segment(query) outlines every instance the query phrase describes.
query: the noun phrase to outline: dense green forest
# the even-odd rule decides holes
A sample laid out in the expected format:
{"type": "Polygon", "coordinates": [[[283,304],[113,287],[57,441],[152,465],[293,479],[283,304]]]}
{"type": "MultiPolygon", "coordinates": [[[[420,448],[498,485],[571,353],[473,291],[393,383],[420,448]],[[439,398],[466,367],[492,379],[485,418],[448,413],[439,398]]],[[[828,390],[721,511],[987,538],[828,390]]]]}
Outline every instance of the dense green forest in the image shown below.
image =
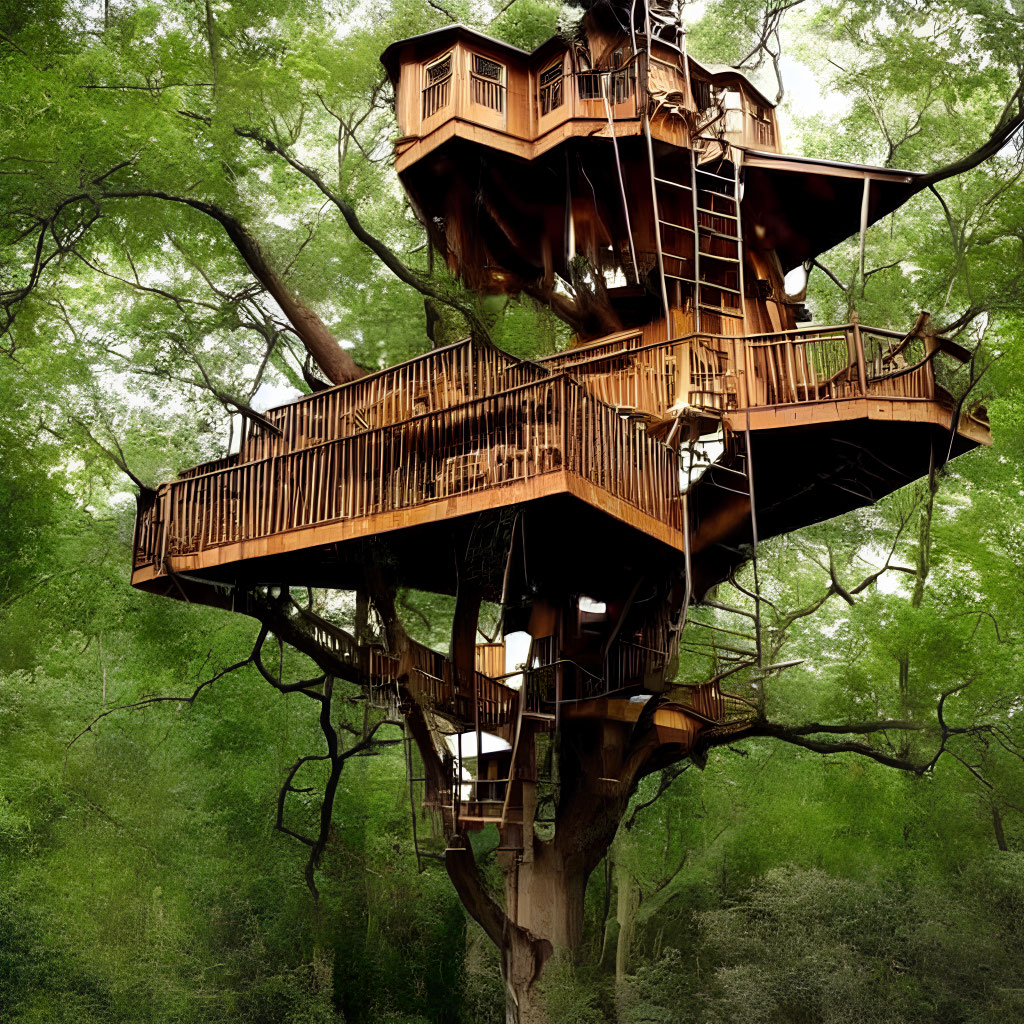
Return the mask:
{"type": "MultiPolygon", "coordinates": [[[[550,312],[526,300],[476,301],[433,264],[390,163],[396,128],[379,55],[389,42],[458,20],[527,48],[570,26],[580,11],[548,1],[350,0],[0,0],[0,1020],[14,1024],[500,1022],[506,1013],[497,952],[464,910],[444,870],[438,825],[410,801],[402,726],[383,721],[369,737],[369,710],[354,692],[338,705],[345,758],[322,860],[306,869],[327,775],[322,755],[318,709],[300,693],[278,693],[250,658],[258,626],[245,617],[133,591],[128,584],[136,492],[231,447],[241,414],[307,391],[316,339],[302,338],[282,311],[294,300],[363,368],[389,365],[446,339],[479,325],[517,356],[552,352],[569,338],[550,312]]],[[[1024,1020],[1024,738],[1020,689],[1024,616],[1024,152],[1019,131],[982,165],[947,179],[868,231],[864,278],[855,239],[836,248],[811,272],[808,302],[817,321],[840,322],[855,307],[863,320],[903,330],[925,309],[976,356],[947,386],[987,405],[995,441],[869,509],[763,544],[758,565],[766,642],[782,671],[735,681],[795,734],[746,740],[644,779],[603,866],[589,879],[583,947],[547,968],[541,981],[551,1023],[990,1022],[1024,1020]],[[814,741],[821,722],[850,723],[846,751],[814,741]],[[881,719],[904,721],[897,735],[871,728],[881,719]]],[[[972,152],[1024,110],[1024,10],[1018,0],[712,0],[683,6],[691,51],[708,61],[746,64],[768,92],[780,88],[785,149],[814,156],[925,170],[972,152]]],[[[447,641],[451,602],[407,591],[408,628],[440,649],[447,641]]],[[[685,643],[679,678],[699,682],[727,653],[695,637],[685,643]]],[[[352,617],[346,597],[312,594],[326,613],[352,617]]],[[[497,839],[486,829],[473,842],[486,871],[497,839]]],[[[695,621],[727,622],[714,608],[697,608],[695,621]]]]}

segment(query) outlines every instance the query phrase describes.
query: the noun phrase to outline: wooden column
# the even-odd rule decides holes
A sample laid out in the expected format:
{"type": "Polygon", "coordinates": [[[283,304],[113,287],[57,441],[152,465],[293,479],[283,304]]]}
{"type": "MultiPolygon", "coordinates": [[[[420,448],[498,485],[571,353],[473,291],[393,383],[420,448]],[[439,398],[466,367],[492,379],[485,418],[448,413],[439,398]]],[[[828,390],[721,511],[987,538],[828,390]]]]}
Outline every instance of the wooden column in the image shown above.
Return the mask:
{"type": "Polygon", "coordinates": [[[865,278],[865,260],[866,232],[868,224],[870,192],[871,179],[865,175],[863,186],[860,227],[859,283],[861,295],[863,295],[865,278]]]}
{"type": "Polygon", "coordinates": [[[859,326],[859,318],[855,309],[851,314],[853,344],[858,376],[858,382],[861,395],[867,395],[867,386],[866,367],[861,332],[859,326]]]}

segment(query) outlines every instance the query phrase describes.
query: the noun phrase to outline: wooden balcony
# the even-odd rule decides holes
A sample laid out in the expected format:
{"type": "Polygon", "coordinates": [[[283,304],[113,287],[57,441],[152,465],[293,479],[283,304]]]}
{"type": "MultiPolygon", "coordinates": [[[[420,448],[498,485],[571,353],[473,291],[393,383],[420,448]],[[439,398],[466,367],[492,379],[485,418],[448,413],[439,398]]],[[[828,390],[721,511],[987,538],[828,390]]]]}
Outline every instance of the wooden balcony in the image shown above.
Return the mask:
{"type": "MultiPolygon", "coordinates": [[[[800,430],[823,432],[877,448],[889,465],[900,461],[880,449],[909,449],[923,430],[954,437],[953,454],[990,440],[983,413],[961,412],[935,381],[935,358],[966,358],[962,349],[945,339],[923,338],[852,324],[741,338],[698,335],[647,344],[643,332],[628,332],[530,364],[466,340],[349,384],[302,398],[248,424],[239,453],[190,469],[141,502],[136,528],[133,582],[141,586],[177,573],[229,579],[248,562],[312,550],[563,495],[678,553],[685,548],[679,456],[662,441],[677,421],[686,425],[689,438],[719,430],[740,435],[749,427],[760,451],[767,495],[783,484],[800,430]],[[875,422],[874,434],[856,425],[875,422]]],[[[889,490],[920,474],[921,447],[884,486],[889,490]]],[[[813,477],[823,477],[829,466],[801,465],[813,477]]],[[[820,506],[829,515],[856,505],[820,506]]]]}
{"type": "MultiPolygon", "coordinates": [[[[964,363],[969,353],[944,337],[928,339],[848,322],[839,326],[813,327],[741,338],[699,334],[663,341],[649,341],[649,331],[628,331],[539,360],[542,365],[574,375],[607,404],[663,420],[682,414],[713,413],[731,430],[755,429],[861,418],[923,422],[949,427],[955,402],[935,382],[934,364],[938,357],[964,363]]],[[[991,443],[985,414],[966,413],[953,426],[975,444],[991,443]]]]}
{"type": "MultiPolygon", "coordinates": [[[[239,560],[398,529],[558,493],[570,493],[677,548],[681,545],[678,476],[673,452],[626,421],[566,374],[544,375],[542,380],[372,427],[368,417],[358,417],[361,395],[417,376],[424,367],[407,364],[386,376],[388,383],[359,381],[278,410],[279,435],[254,425],[242,446],[250,458],[166,483],[140,511],[136,529],[135,583],[172,571],[188,572],[239,560]]],[[[475,365],[447,395],[462,397],[470,381],[480,379],[475,365]]],[[[468,343],[421,361],[427,363],[470,351],[468,343]]],[[[376,414],[384,421],[389,415],[383,404],[376,414]]],[[[543,372],[521,363],[522,373],[543,372]]]]}

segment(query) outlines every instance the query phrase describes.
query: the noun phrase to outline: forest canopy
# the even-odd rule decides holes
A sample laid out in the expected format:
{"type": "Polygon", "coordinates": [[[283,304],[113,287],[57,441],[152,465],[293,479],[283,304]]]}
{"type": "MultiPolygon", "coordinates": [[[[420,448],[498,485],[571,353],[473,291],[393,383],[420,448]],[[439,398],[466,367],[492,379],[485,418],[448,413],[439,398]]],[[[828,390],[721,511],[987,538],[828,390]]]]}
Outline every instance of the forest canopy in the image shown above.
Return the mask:
{"type": "MultiPolygon", "coordinates": [[[[499,956],[444,874],[444,836],[409,793],[420,766],[406,728],[339,682],[325,730],[321,701],[282,680],[309,677],[311,660],[240,615],[134,591],[128,584],[136,497],[190,466],[237,449],[242,422],[327,382],[347,381],[470,334],[523,358],[564,350],[571,334],[549,307],[527,296],[481,298],[466,290],[435,255],[393,169],[394,93],[378,57],[392,41],[459,22],[526,49],[578,25],[581,7],[544,0],[349,2],[306,0],[0,0],[0,934],[0,1019],[22,1022],[496,1022],[505,1018],[499,956]]],[[[807,306],[818,323],[860,320],[902,332],[921,310],[973,356],[944,386],[986,406],[995,440],[866,509],[763,543],[757,552],[757,639],[773,672],[750,669],[752,566],[738,572],[725,609],[699,605],[681,647],[678,680],[697,683],[720,671],[760,709],[759,728],[701,758],[644,777],[585,893],[583,940],[573,956],[554,959],[540,982],[550,1022],[986,1021],[1024,1016],[1019,976],[1024,918],[1024,752],[1019,685],[1024,627],[1024,141],[1024,11],[1000,0],[710,0],[680,5],[689,50],[703,62],[741,67],[779,104],[784,150],[806,156],[934,173],[934,185],[866,231],[820,257],[808,270],[807,306]]],[[[448,643],[453,601],[406,588],[396,599],[409,634],[440,651],[448,643]]],[[[357,630],[361,612],[354,595],[312,591],[301,598],[316,613],[357,630]]],[[[493,829],[472,841],[485,888],[500,890],[493,829]]]]}

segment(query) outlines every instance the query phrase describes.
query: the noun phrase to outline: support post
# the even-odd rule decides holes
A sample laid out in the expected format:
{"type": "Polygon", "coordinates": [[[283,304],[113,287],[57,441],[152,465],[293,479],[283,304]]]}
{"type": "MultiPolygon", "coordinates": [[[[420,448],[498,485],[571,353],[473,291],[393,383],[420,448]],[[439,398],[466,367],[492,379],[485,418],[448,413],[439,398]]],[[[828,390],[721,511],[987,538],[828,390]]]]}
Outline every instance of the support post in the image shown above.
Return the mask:
{"type": "Polygon", "coordinates": [[[740,160],[734,148],[733,153],[734,179],[734,205],[736,217],[738,270],[738,283],[740,294],[740,308],[743,321],[743,335],[747,334],[745,299],[744,264],[743,226],[741,210],[741,189],[740,160]]]}
{"type": "Polygon", "coordinates": [[[855,309],[851,315],[852,328],[859,389],[862,396],[867,396],[867,386],[866,367],[862,337],[859,325],[858,313],[855,309]]]}
{"type": "Polygon", "coordinates": [[[866,232],[868,224],[871,178],[865,175],[863,186],[860,227],[859,274],[860,293],[863,297],[865,286],[865,262],[866,232]]]}

